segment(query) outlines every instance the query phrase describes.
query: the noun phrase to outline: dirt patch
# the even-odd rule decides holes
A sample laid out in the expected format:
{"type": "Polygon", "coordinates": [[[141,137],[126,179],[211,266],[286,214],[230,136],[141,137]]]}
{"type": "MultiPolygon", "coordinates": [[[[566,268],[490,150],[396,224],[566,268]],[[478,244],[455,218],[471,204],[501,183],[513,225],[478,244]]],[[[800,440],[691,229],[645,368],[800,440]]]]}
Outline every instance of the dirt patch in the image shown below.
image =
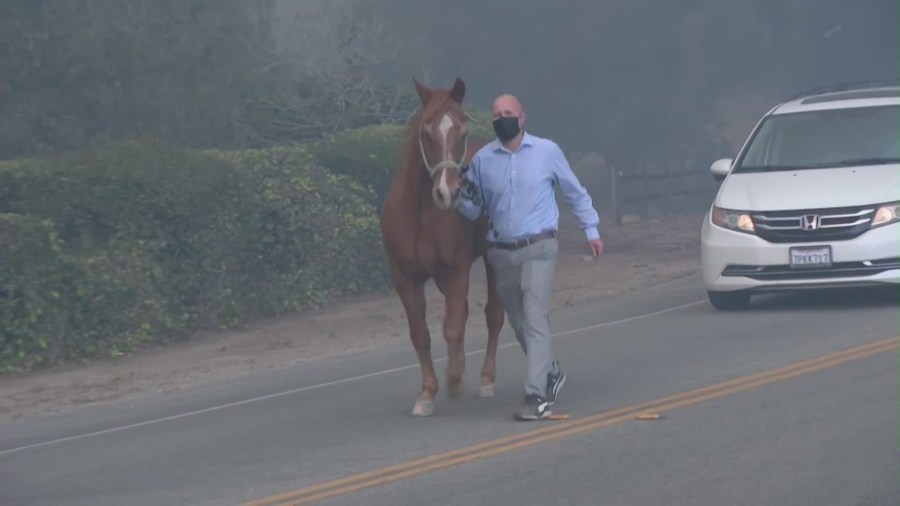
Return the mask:
{"type": "MultiPolygon", "coordinates": [[[[3,378],[0,417],[15,418],[64,409],[71,406],[136,396],[146,393],[186,387],[265,370],[283,367],[313,359],[408,342],[407,326],[399,300],[391,290],[321,309],[306,311],[278,318],[260,320],[239,331],[201,332],[184,342],[164,347],[148,348],[129,356],[97,361],[87,365],[64,365],[20,375],[10,375],[3,378]]],[[[604,226],[606,252],[598,261],[591,261],[583,235],[562,205],[560,256],[552,304],[554,310],[577,303],[628,292],[695,273],[699,270],[699,246],[700,216],[675,216],[655,221],[625,224],[621,227],[604,226]]],[[[484,332],[482,310],[486,298],[483,266],[480,261],[473,268],[470,294],[471,314],[466,332],[484,332]]],[[[439,292],[429,283],[428,293],[428,321],[437,347],[442,345],[440,330],[443,305],[439,292]]]]}

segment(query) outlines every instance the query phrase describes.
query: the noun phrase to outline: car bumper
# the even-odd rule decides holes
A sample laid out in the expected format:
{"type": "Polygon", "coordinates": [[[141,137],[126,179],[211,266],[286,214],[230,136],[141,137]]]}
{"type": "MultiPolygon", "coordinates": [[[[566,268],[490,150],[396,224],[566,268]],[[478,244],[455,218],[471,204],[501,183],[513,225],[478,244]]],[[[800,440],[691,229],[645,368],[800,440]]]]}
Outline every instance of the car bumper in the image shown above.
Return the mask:
{"type": "Polygon", "coordinates": [[[900,224],[894,224],[871,230],[851,240],[816,243],[797,243],[775,244],[750,234],[736,232],[713,225],[707,216],[704,221],[701,233],[701,259],[703,280],[709,291],[770,291],[825,288],[832,287],[900,284],[900,224]],[[790,248],[798,246],[819,246],[830,245],[832,265],[828,267],[817,267],[791,268],[790,263],[790,248]]]}

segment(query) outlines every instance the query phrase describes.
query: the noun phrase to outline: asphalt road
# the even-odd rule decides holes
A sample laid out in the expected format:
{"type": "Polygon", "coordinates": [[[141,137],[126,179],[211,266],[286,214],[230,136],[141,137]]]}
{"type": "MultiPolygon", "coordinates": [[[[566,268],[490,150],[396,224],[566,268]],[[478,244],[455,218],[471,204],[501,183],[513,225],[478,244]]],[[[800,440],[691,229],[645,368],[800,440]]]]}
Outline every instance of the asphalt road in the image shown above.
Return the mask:
{"type": "MultiPolygon", "coordinates": [[[[476,397],[483,335],[467,337],[469,389],[465,398],[453,403],[441,395],[432,418],[414,419],[408,416],[421,382],[411,346],[307,364],[286,370],[134,401],[79,408],[60,414],[0,425],[0,505],[227,505],[284,495],[254,504],[292,504],[288,498],[334,505],[540,504],[795,505],[900,505],[900,456],[898,452],[898,300],[891,292],[839,292],[810,296],[779,295],[757,300],[752,311],[728,314],[712,311],[696,279],[687,279],[605,303],[572,307],[553,316],[555,350],[570,376],[555,411],[570,414],[569,420],[523,423],[512,420],[512,411],[520,396],[524,359],[505,328],[496,396],[487,400],[476,397]],[[659,420],[635,420],[638,413],[657,413],[659,420]]],[[[443,357],[444,345],[436,332],[435,354],[443,357]]]]}

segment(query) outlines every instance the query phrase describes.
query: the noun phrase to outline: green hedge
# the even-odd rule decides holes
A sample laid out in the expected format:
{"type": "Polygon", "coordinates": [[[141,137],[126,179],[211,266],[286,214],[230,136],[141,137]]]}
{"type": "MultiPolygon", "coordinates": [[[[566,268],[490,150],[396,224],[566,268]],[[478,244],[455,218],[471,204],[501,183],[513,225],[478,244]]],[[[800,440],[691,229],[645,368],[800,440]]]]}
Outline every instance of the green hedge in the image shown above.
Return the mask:
{"type": "Polygon", "coordinates": [[[336,295],[366,292],[387,282],[387,266],[384,258],[376,209],[370,204],[372,192],[350,177],[333,173],[320,164],[302,147],[282,147],[265,150],[253,150],[215,154],[232,162],[254,177],[257,206],[261,210],[251,253],[246,259],[253,264],[255,278],[251,281],[263,302],[264,314],[273,314],[327,301],[336,295]]]}
{"type": "MultiPolygon", "coordinates": [[[[0,275],[1,334],[0,369],[25,369],[62,360],[80,359],[132,351],[141,344],[182,338],[201,328],[230,328],[262,315],[269,316],[326,302],[340,296],[367,292],[387,286],[387,268],[380,242],[377,212],[402,153],[403,125],[376,125],[329,135],[319,141],[291,147],[240,151],[189,151],[150,140],[131,141],[62,156],[0,162],[0,245],[4,254],[0,275]]],[[[492,138],[489,114],[471,110],[470,135],[485,140],[492,138]]]]}
{"type": "Polygon", "coordinates": [[[328,134],[320,141],[309,143],[309,150],[317,160],[334,172],[349,176],[372,190],[370,203],[378,207],[386,194],[391,178],[402,158],[402,144],[404,140],[404,127],[397,125],[375,125],[328,134]]]}
{"type": "Polygon", "coordinates": [[[387,279],[372,192],[351,178],[329,172],[303,147],[234,152],[192,152],[149,141],[133,141],[68,156],[0,163],[0,238],[4,259],[0,281],[2,312],[2,369],[25,369],[41,364],[133,350],[139,343],[183,337],[200,328],[231,328],[259,315],[272,315],[383,286],[387,279]]]}
{"type": "Polygon", "coordinates": [[[117,254],[100,254],[79,259],[66,253],[51,221],[10,213],[0,214],[0,243],[4,258],[0,269],[2,314],[2,341],[0,352],[3,369],[26,368],[58,358],[81,358],[127,350],[150,338],[152,330],[166,327],[157,319],[166,315],[160,310],[161,300],[152,289],[155,270],[140,251],[117,254]]]}

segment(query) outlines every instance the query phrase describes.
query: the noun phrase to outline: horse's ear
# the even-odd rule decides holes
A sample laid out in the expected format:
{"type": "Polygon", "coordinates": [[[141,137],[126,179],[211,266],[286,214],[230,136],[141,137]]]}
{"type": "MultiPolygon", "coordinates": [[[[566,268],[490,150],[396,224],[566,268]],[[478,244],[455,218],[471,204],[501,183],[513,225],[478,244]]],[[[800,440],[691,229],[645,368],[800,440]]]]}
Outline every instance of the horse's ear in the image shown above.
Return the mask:
{"type": "Polygon", "coordinates": [[[458,103],[462,103],[466,90],[464,81],[461,78],[457,77],[454,82],[453,86],[450,92],[451,97],[458,103]]]}
{"type": "Polygon", "coordinates": [[[432,89],[418,81],[414,76],[413,79],[416,91],[419,97],[422,104],[426,104],[430,99],[433,93],[432,89]]]}

